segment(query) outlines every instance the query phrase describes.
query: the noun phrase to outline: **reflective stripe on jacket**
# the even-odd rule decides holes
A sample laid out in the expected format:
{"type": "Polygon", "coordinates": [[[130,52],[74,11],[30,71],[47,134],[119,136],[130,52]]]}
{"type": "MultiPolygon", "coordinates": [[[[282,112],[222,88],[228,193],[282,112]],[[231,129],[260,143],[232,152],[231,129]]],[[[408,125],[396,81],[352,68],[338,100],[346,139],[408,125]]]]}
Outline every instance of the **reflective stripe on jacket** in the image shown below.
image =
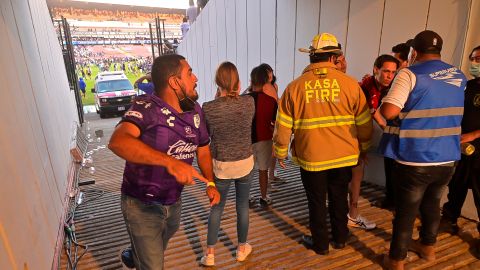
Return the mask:
{"type": "Polygon", "coordinates": [[[290,145],[293,160],[304,169],[310,171],[319,171],[348,166],[353,166],[357,164],[361,146],[365,151],[369,147],[372,128],[372,122],[370,112],[364,95],[357,81],[351,77],[337,70],[333,64],[328,62],[310,64],[305,68],[302,75],[289,84],[280,99],[273,140],[274,144],[274,153],[279,158],[285,158],[288,154],[288,149],[292,135],[295,135],[290,145]]]}

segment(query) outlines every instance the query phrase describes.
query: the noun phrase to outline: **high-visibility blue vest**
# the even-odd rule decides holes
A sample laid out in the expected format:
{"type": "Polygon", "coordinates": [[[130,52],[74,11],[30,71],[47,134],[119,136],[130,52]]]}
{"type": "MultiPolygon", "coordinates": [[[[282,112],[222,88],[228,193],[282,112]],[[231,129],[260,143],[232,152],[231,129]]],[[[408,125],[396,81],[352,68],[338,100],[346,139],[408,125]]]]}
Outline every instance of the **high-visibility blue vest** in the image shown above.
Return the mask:
{"type": "Polygon", "coordinates": [[[416,83],[397,119],[389,122],[389,126],[385,129],[379,147],[380,152],[385,156],[401,161],[421,163],[431,163],[452,161],[460,159],[460,144],[461,124],[464,102],[464,92],[466,81],[464,74],[457,68],[439,60],[432,60],[413,65],[408,68],[416,77],[416,83]]]}

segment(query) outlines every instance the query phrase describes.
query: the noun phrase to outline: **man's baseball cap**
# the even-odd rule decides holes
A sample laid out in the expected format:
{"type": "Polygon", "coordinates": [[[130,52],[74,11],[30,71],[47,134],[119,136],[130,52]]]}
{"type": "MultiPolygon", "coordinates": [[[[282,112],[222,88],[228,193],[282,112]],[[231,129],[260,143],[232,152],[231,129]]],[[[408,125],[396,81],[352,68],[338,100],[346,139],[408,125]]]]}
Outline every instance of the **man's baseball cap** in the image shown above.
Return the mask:
{"type": "Polygon", "coordinates": [[[329,33],[322,33],[314,36],[310,46],[309,48],[299,48],[299,51],[302,52],[311,54],[328,53],[328,52],[333,53],[340,54],[342,53],[341,49],[341,45],[338,42],[335,36],[329,33]]]}
{"type": "Polygon", "coordinates": [[[443,41],[441,37],[435,32],[430,30],[426,30],[417,34],[412,41],[410,45],[417,51],[421,53],[427,53],[438,54],[440,53],[442,49],[443,41]]]}

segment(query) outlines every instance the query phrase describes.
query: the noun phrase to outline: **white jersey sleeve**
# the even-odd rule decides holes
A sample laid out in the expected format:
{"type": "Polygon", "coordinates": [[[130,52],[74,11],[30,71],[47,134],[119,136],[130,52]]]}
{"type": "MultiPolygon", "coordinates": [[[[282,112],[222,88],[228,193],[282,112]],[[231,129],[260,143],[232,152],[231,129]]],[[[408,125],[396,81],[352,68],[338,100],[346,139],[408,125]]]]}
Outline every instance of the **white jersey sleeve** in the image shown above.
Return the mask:
{"type": "Polygon", "coordinates": [[[415,74],[411,72],[408,68],[402,68],[396,76],[389,91],[386,96],[382,99],[382,103],[389,103],[394,105],[402,109],[403,109],[406,102],[410,93],[413,89],[416,83],[416,78],[415,74]]]}

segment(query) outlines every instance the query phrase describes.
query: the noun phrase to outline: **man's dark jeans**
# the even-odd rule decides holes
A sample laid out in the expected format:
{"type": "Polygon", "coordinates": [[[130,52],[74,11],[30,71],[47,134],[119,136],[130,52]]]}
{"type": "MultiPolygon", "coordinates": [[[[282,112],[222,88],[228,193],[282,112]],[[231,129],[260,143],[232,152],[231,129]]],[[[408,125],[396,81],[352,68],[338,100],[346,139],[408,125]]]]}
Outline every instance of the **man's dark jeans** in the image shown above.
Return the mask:
{"type": "Polygon", "coordinates": [[[393,178],[393,170],[395,163],[396,163],[394,159],[388,157],[384,157],[384,161],[385,179],[386,194],[385,199],[385,204],[388,205],[394,205],[394,186],[392,176],[393,178]]]}
{"type": "Polygon", "coordinates": [[[329,204],[328,209],[330,217],[330,223],[334,242],[341,244],[345,243],[348,237],[349,232],[347,227],[348,201],[347,203],[348,186],[351,176],[351,167],[345,167],[341,168],[333,169],[318,172],[308,171],[301,169],[301,177],[308,201],[310,228],[313,240],[313,250],[321,252],[329,249],[329,240],[327,222],[327,215],[326,199],[327,192],[329,204]]]}
{"type": "MultiPolygon", "coordinates": [[[[480,156],[468,156],[462,155],[462,159],[458,164],[452,179],[448,185],[449,189],[447,197],[448,201],[443,206],[442,213],[442,217],[451,223],[456,225],[457,219],[461,216],[461,211],[467,195],[468,189],[471,188],[478,216],[480,217],[480,156]]],[[[480,223],[477,223],[477,229],[480,233],[480,223]]]]}
{"type": "Polygon", "coordinates": [[[391,243],[389,256],[395,260],[402,260],[406,258],[408,250],[408,246],[411,240],[414,223],[417,212],[420,211],[421,220],[422,224],[420,234],[420,240],[423,245],[433,245],[436,241],[440,219],[440,200],[443,192],[454,172],[455,167],[451,164],[436,166],[412,166],[395,163],[393,169],[395,192],[395,217],[393,221],[393,234],[391,243]]]}

